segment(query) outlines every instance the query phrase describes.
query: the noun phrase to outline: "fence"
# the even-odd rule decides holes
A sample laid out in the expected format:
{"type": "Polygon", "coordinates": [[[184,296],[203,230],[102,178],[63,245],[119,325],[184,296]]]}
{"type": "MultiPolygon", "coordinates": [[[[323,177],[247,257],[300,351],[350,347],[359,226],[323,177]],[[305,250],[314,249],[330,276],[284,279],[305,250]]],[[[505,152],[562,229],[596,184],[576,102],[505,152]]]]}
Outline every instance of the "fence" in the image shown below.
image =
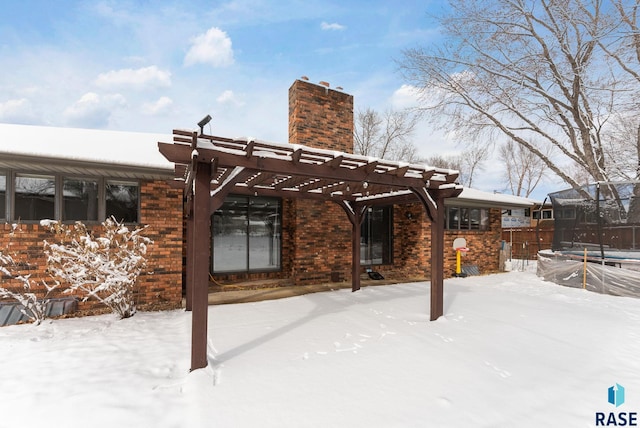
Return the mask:
{"type": "Polygon", "coordinates": [[[503,229],[501,239],[511,244],[511,259],[532,260],[537,258],[538,251],[551,248],[554,234],[554,229],[519,228],[517,229],[503,229]]]}

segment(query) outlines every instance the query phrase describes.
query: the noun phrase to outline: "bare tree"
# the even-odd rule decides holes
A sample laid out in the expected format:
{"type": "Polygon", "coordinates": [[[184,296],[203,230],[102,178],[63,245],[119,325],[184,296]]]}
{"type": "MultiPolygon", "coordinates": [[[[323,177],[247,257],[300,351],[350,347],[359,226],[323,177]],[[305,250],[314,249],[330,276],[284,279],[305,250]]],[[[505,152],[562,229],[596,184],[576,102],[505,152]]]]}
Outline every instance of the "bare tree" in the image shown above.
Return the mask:
{"type": "Polygon", "coordinates": [[[541,181],[546,171],[546,167],[542,160],[531,152],[526,150],[522,146],[511,141],[509,141],[500,147],[499,152],[499,157],[504,166],[504,174],[509,189],[513,195],[528,197],[541,181]]]}
{"type": "Polygon", "coordinates": [[[449,169],[461,171],[462,169],[462,155],[443,155],[437,154],[428,157],[424,160],[427,165],[439,168],[449,169]]]}
{"type": "Polygon", "coordinates": [[[488,158],[490,153],[491,147],[490,145],[483,145],[475,144],[463,151],[461,157],[461,177],[465,180],[461,182],[466,186],[471,188],[475,175],[484,169],[484,163],[488,158]]]}
{"type": "Polygon", "coordinates": [[[484,164],[488,158],[489,154],[489,146],[472,146],[458,155],[433,155],[426,158],[423,162],[430,166],[449,169],[458,170],[460,173],[458,182],[467,187],[471,187],[476,174],[484,168],[484,164]]]}
{"type": "MultiPolygon", "coordinates": [[[[572,187],[579,189],[581,184],[568,166],[575,164],[587,172],[592,181],[606,182],[618,176],[608,139],[615,128],[614,115],[629,111],[630,128],[637,129],[640,124],[638,92],[640,88],[640,38],[637,23],[640,0],[450,0],[450,12],[439,20],[448,40],[440,45],[406,50],[400,64],[404,77],[420,91],[423,108],[432,124],[473,137],[473,141],[511,141],[540,159],[549,169],[572,187]]],[[[638,173],[638,139],[619,141],[631,157],[624,167],[629,173],[638,173]]]]}
{"type": "Polygon", "coordinates": [[[396,111],[388,110],[381,114],[369,107],[363,111],[357,111],[354,129],[354,152],[358,154],[392,160],[399,160],[413,163],[419,160],[417,149],[411,140],[416,125],[418,121],[418,116],[407,110],[396,111]]]}

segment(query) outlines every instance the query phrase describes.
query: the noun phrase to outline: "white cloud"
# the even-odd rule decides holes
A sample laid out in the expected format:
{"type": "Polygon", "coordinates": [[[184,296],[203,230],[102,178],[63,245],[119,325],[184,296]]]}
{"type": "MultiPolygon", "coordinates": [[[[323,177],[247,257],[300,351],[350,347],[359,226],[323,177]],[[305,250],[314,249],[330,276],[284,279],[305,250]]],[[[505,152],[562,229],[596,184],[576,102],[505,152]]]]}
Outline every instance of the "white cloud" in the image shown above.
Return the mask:
{"type": "Polygon", "coordinates": [[[173,101],[170,97],[163,96],[153,103],[145,103],[142,108],[144,114],[153,116],[158,115],[165,113],[170,109],[173,104],[173,101]]]}
{"type": "Polygon", "coordinates": [[[78,100],[64,111],[64,115],[69,125],[87,128],[103,128],[107,126],[114,111],[126,106],[126,99],[120,94],[111,94],[103,96],[93,92],[90,92],[85,94],[78,100]]]}
{"type": "Polygon", "coordinates": [[[401,87],[394,91],[391,97],[391,103],[394,109],[399,109],[412,108],[417,106],[419,102],[420,96],[419,90],[415,86],[403,84],[401,87]]]}
{"type": "Polygon", "coordinates": [[[237,106],[241,106],[245,104],[239,99],[237,97],[231,90],[225,90],[222,94],[217,97],[216,101],[221,104],[232,104],[237,106]]]}
{"type": "Polygon", "coordinates": [[[104,88],[124,87],[138,89],[144,89],[150,87],[167,87],[171,86],[171,72],[160,70],[156,65],[147,67],[135,69],[127,69],[115,70],[100,74],[95,81],[97,86],[104,88]]]}
{"type": "Polygon", "coordinates": [[[225,32],[216,27],[212,27],[205,33],[194,37],[191,41],[192,44],[184,59],[184,64],[188,66],[200,63],[209,64],[215,67],[223,67],[231,65],[234,63],[232,44],[231,40],[225,32]]]}
{"type": "Polygon", "coordinates": [[[21,98],[19,99],[12,99],[2,103],[0,103],[0,121],[9,123],[26,124],[30,124],[35,122],[35,117],[32,108],[31,102],[25,98],[21,98]]]}
{"type": "Polygon", "coordinates": [[[332,23],[322,22],[321,25],[321,29],[325,31],[338,31],[345,30],[346,26],[336,23],[332,23]]]}

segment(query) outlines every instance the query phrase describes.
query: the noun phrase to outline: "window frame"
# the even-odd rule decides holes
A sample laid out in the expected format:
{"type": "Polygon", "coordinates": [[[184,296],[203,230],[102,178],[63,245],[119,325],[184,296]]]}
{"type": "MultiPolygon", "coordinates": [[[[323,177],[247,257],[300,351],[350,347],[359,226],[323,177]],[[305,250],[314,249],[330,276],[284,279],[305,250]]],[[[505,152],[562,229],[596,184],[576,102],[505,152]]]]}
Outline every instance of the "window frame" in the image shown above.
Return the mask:
{"type": "Polygon", "coordinates": [[[18,194],[16,190],[17,186],[16,183],[19,178],[53,178],[53,214],[54,220],[57,216],[59,203],[57,199],[59,192],[59,187],[57,178],[55,174],[39,172],[14,171],[11,175],[12,190],[11,197],[12,202],[11,207],[10,220],[17,221],[27,224],[32,223],[38,223],[41,219],[36,218],[32,219],[18,218],[16,211],[18,207],[17,198],[18,194]]]}
{"type": "Polygon", "coordinates": [[[0,177],[4,177],[4,205],[0,207],[0,221],[8,222],[9,218],[10,194],[11,196],[10,189],[11,187],[9,181],[9,173],[5,170],[0,170],[0,177]]]}
{"type": "Polygon", "coordinates": [[[491,230],[490,213],[490,207],[469,207],[453,205],[445,207],[445,230],[473,232],[485,232],[491,230]],[[473,227],[474,225],[472,219],[476,219],[473,213],[477,211],[478,216],[477,227],[473,227]],[[451,213],[453,210],[456,214],[452,217],[451,213]],[[483,219],[487,221],[483,226],[483,219]],[[455,217],[457,214],[457,220],[455,217]]]}
{"type": "Polygon", "coordinates": [[[283,268],[283,259],[282,255],[283,243],[283,198],[266,196],[258,196],[258,197],[247,195],[229,194],[225,200],[226,203],[227,198],[246,198],[247,205],[244,217],[244,258],[244,269],[216,270],[215,261],[216,254],[215,245],[215,233],[214,228],[216,224],[214,217],[224,206],[224,204],[215,212],[211,214],[210,229],[211,227],[210,273],[218,275],[251,274],[273,272],[281,272],[283,268]],[[251,232],[252,228],[251,221],[251,210],[252,200],[267,199],[277,202],[277,212],[279,215],[279,222],[277,231],[278,241],[277,245],[278,263],[276,267],[265,267],[251,268],[251,247],[252,237],[251,232]]]}
{"type": "Polygon", "coordinates": [[[393,264],[394,258],[394,205],[387,205],[385,206],[370,207],[365,214],[361,226],[361,243],[360,264],[370,266],[380,266],[393,264]],[[382,216],[386,216],[387,220],[388,247],[385,252],[383,247],[381,261],[379,262],[374,262],[373,258],[365,259],[365,254],[373,254],[372,250],[374,241],[373,238],[368,240],[366,243],[370,251],[362,251],[362,239],[365,238],[365,230],[372,225],[367,225],[367,221],[370,213],[372,213],[374,209],[386,210],[388,212],[382,216]],[[386,261],[384,258],[385,254],[389,257],[386,261]]]}
{"type": "MultiPolygon", "coordinates": [[[[106,196],[107,191],[106,190],[107,184],[110,183],[124,185],[134,185],[137,187],[136,210],[136,221],[124,221],[125,224],[139,224],[141,220],[141,187],[140,180],[135,180],[116,178],[105,177],[102,179],[102,183],[99,188],[102,189],[103,195],[101,199],[103,203],[102,211],[99,214],[99,221],[104,221],[106,218],[107,205],[106,196]]],[[[117,221],[121,221],[122,219],[116,218],[117,221]]]]}
{"type": "Polygon", "coordinates": [[[60,201],[61,205],[60,210],[60,220],[64,223],[71,223],[76,221],[80,221],[88,223],[96,223],[100,221],[101,216],[101,212],[105,212],[104,207],[102,203],[105,197],[105,187],[101,183],[100,178],[96,177],[61,175],[61,190],[60,201]],[[95,220],[81,219],[65,219],[65,206],[66,204],[64,192],[65,180],[84,181],[95,181],[97,184],[97,211],[95,220]]]}
{"type": "Polygon", "coordinates": [[[54,173],[28,169],[5,169],[0,171],[0,176],[5,177],[5,208],[3,213],[0,213],[0,219],[6,222],[18,221],[24,224],[38,224],[42,219],[25,220],[16,218],[16,200],[15,183],[16,177],[25,176],[45,176],[54,178],[54,214],[52,220],[56,220],[66,224],[71,224],[77,221],[80,221],[86,224],[99,224],[106,219],[106,188],[107,182],[113,182],[126,183],[134,185],[138,188],[138,192],[136,204],[136,220],[133,222],[124,222],[127,224],[140,224],[141,218],[142,179],[127,179],[109,176],[98,176],[71,174],[67,174],[58,172],[54,173]],[[98,185],[98,207],[97,220],[82,219],[76,220],[63,220],[64,214],[64,180],[78,180],[97,181],[98,185]]]}

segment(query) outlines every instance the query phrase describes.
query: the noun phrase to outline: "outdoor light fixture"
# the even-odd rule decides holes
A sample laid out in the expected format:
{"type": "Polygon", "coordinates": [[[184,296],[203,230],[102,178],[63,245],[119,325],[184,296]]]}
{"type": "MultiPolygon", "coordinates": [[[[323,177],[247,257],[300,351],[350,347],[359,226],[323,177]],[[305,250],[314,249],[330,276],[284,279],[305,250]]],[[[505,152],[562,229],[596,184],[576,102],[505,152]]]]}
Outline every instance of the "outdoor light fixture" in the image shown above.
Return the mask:
{"type": "Polygon", "coordinates": [[[200,127],[200,133],[202,136],[204,126],[208,124],[211,120],[213,118],[209,115],[207,115],[200,121],[199,121],[197,125],[200,127]]]}

